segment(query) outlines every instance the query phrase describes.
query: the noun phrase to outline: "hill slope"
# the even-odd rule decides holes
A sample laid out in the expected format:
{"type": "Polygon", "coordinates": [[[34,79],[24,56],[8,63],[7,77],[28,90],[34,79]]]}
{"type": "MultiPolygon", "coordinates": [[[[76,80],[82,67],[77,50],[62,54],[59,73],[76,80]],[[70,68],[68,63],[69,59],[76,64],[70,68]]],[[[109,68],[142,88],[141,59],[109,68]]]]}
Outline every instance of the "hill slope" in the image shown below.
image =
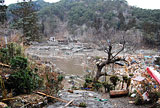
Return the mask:
{"type": "MultiPolygon", "coordinates": [[[[156,45],[156,46],[160,44],[160,10],[147,10],[129,6],[127,2],[124,0],[61,0],[60,2],[54,3],[47,3],[42,0],[39,0],[35,2],[35,7],[37,10],[42,31],[45,36],[51,36],[66,37],[84,40],[93,41],[95,37],[93,36],[97,35],[95,31],[101,31],[101,35],[105,35],[103,37],[110,31],[115,31],[116,35],[120,35],[121,31],[122,32],[129,37],[129,39],[133,38],[132,40],[138,39],[138,42],[141,43],[141,42],[149,44],[156,45]]],[[[10,4],[9,8],[14,8],[14,6],[10,4]]]]}

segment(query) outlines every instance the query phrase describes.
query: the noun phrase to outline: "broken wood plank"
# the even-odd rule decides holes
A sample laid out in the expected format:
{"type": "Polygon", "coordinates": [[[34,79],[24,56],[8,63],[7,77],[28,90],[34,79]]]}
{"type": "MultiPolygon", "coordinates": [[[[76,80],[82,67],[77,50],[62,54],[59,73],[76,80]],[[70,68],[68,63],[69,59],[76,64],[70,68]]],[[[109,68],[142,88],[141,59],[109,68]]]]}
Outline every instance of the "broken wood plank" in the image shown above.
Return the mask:
{"type": "Polygon", "coordinates": [[[66,107],[71,104],[74,100],[73,98],[72,100],[68,102],[65,106],[66,107]]]}
{"type": "Polygon", "coordinates": [[[112,90],[111,89],[110,94],[111,99],[112,97],[116,97],[127,96],[128,95],[128,91],[126,90],[112,90]]]}
{"type": "Polygon", "coordinates": [[[0,63],[0,67],[1,66],[5,67],[10,68],[10,66],[6,64],[0,63]]]}
{"type": "Polygon", "coordinates": [[[2,99],[2,101],[14,100],[17,98],[4,98],[6,99],[2,99]]]}
{"type": "MultiPolygon", "coordinates": [[[[35,92],[38,94],[49,97],[53,99],[55,99],[62,102],[66,103],[70,103],[67,101],[53,96],[51,96],[41,92],[35,92]]],[[[69,104],[76,106],[80,106],[72,103],[71,103],[69,104]]]]}
{"type": "Polygon", "coordinates": [[[136,90],[137,92],[142,98],[143,99],[142,93],[137,89],[136,90]]]}

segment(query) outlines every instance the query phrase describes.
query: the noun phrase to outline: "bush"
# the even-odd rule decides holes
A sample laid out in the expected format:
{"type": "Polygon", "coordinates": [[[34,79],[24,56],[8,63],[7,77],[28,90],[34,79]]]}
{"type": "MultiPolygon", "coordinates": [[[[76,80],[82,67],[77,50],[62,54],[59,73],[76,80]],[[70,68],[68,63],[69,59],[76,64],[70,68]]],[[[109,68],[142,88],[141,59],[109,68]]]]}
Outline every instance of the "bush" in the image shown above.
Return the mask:
{"type": "Polygon", "coordinates": [[[8,49],[6,48],[0,48],[0,62],[7,64],[9,64],[9,60],[8,49]]]}
{"type": "Polygon", "coordinates": [[[135,100],[135,105],[140,105],[144,104],[144,103],[143,99],[139,96],[137,96],[135,100]]]}
{"type": "Polygon", "coordinates": [[[56,95],[54,96],[58,95],[59,90],[62,89],[63,85],[62,87],[61,82],[62,82],[64,77],[62,76],[64,75],[53,73],[55,72],[48,72],[46,73],[46,77],[47,81],[46,79],[47,82],[45,83],[46,87],[47,94],[52,95],[56,95]]]}
{"type": "Polygon", "coordinates": [[[105,93],[107,88],[108,93],[111,89],[112,91],[113,86],[107,82],[103,82],[102,85],[103,85],[105,89],[105,93]]]}
{"type": "Polygon", "coordinates": [[[159,97],[158,97],[157,93],[151,92],[153,93],[149,93],[149,96],[148,96],[150,100],[149,101],[145,101],[142,99],[143,98],[138,95],[135,100],[135,104],[137,105],[148,104],[152,104],[157,102],[159,97]]]}
{"type": "Polygon", "coordinates": [[[39,79],[36,77],[38,76],[31,71],[33,70],[27,69],[23,70],[19,70],[10,75],[9,80],[8,78],[7,83],[8,87],[9,87],[14,90],[15,93],[17,94],[26,93],[30,93],[31,91],[37,87],[38,87],[39,83],[38,85],[39,79]]]}
{"type": "Polygon", "coordinates": [[[130,73],[129,76],[132,77],[135,75],[132,73],[130,73]]]}
{"type": "Polygon", "coordinates": [[[160,92],[155,92],[157,95],[159,99],[160,97],[160,92]]]}
{"type": "Polygon", "coordinates": [[[13,89],[16,94],[26,93],[30,93],[33,89],[36,89],[39,85],[40,81],[42,81],[38,75],[33,72],[33,70],[26,66],[28,66],[28,60],[26,58],[22,57],[15,57],[10,61],[11,67],[12,68],[14,72],[9,76],[9,78],[6,83],[8,90],[13,89]]]}
{"type": "Polygon", "coordinates": [[[92,83],[92,81],[93,83],[92,78],[86,78],[85,81],[87,83],[92,83]]]}
{"type": "Polygon", "coordinates": [[[97,61],[99,61],[100,57],[98,56],[96,56],[95,59],[97,61]]]}
{"type": "Polygon", "coordinates": [[[24,56],[22,54],[22,50],[21,46],[15,43],[11,43],[7,45],[7,48],[0,48],[0,62],[7,64],[9,64],[11,59],[15,57],[16,56],[24,56]]]}
{"type": "Polygon", "coordinates": [[[97,82],[93,84],[94,88],[98,91],[102,86],[103,85],[99,82],[97,82]]]}
{"type": "Polygon", "coordinates": [[[28,62],[26,58],[22,57],[16,57],[12,59],[11,60],[10,64],[12,69],[25,69],[27,66],[28,62]]]}
{"type": "Polygon", "coordinates": [[[87,107],[86,103],[82,102],[79,104],[79,107],[87,107]]]}
{"type": "Polygon", "coordinates": [[[150,103],[154,103],[158,101],[159,95],[158,97],[158,93],[154,93],[156,92],[152,93],[149,93],[150,103]]]}
{"type": "Polygon", "coordinates": [[[124,75],[123,78],[123,80],[126,84],[128,80],[128,76],[124,75]]]}
{"type": "Polygon", "coordinates": [[[117,81],[119,81],[119,80],[118,76],[113,75],[113,76],[110,77],[110,81],[113,83],[114,87],[114,90],[116,85],[117,85],[117,81]]]}
{"type": "Polygon", "coordinates": [[[85,82],[83,85],[84,88],[87,88],[89,84],[85,82]]]}
{"type": "Polygon", "coordinates": [[[59,82],[63,81],[64,77],[64,76],[60,74],[59,76],[58,74],[58,82],[59,82]]]}

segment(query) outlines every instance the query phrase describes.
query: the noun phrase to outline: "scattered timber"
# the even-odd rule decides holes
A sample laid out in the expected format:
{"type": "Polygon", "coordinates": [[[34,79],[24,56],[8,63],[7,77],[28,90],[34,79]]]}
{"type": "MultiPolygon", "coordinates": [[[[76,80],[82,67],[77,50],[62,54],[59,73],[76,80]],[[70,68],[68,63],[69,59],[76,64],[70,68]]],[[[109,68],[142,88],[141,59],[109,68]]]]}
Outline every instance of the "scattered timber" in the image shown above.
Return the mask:
{"type": "Polygon", "coordinates": [[[110,92],[110,96],[111,98],[118,97],[127,96],[128,95],[128,91],[126,90],[111,90],[110,92]]]}
{"type": "Polygon", "coordinates": [[[10,68],[10,66],[6,64],[0,63],[0,67],[3,67],[10,68]]]}
{"type": "Polygon", "coordinates": [[[66,105],[68,104],[68,105],[70,104],[70,105],[74,105],[74,106],[80,106],[73,103],[72,103],[73,101],[67,101],[57,97],[51,96],[41,92],[36,92],[37,94],[45,96],[65,103],[67,103],[66,105]],[[69,104],[68,103],[69,103],[69,104]]]}
{"type": "Polygon", "coordinates": [[[72,100],[68,102],[65,106],[65,108],[69,105],[75,100],[73,98],[72,100]]]}

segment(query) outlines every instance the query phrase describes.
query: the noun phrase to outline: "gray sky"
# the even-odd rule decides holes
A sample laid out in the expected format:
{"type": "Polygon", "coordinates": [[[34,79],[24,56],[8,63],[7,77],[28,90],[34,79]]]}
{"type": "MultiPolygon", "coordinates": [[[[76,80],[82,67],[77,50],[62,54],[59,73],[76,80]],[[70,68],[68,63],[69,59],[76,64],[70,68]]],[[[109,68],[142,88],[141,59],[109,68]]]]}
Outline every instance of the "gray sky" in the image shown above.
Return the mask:
{"type": "MultiPolygon", "coordinates": [[[[127,0],[129,4],[130,5],[142,8],[149,9],[160,9],[160,0],[127,0]]],[[[5,0],[5,2],[7,5],[13,3],[15,3],[19,0],[5,0]]],[[[44,1],[51,2],[57,2],[61,0],[46,0],[44,1]]]]}

